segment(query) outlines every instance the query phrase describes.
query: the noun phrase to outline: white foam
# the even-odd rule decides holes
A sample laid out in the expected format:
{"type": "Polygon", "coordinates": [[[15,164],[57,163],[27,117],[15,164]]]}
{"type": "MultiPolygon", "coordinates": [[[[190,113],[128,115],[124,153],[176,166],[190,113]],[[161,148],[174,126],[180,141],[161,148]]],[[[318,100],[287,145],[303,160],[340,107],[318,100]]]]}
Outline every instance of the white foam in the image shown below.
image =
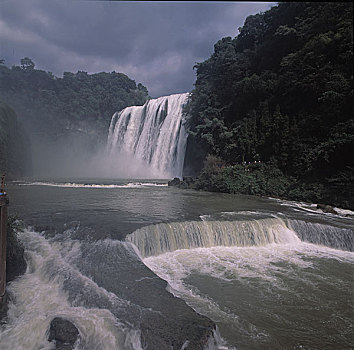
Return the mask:
{"type": "Polygon", "coordinates": [[[294,274],[294,278],[305,278],[301,283],[313,284],[318,278],[315,264],[317,258],[326,259],[331,259],[347,263],[354,263],[354,253],[319,246],[307,243],[301,242],[294,244],[270,244],[266,246],[248,247],[219,247],[188,249],[179,250],[152,257],[144,258],[144,263],[161,278],[167,281],[173,294],[185,300],[187,304],[200,313],[208,317],[217,323],[221,322],[235,329],[243,329],[251,338],[260,332],[254,327],[244,328],[244,323],[235,312],[220,305],[214,300],[199,291],[193,284],[193,279],[186,279],[194,275],[212,278],[222,281],[221,285],[238,282],[242,284],[257,280],[257,284],[274,288],[287,293],[293,293],[289,286],[284,284],[279,276],[289,276],[294,274]],[[304,276],[309,276],[311,270],[316,278],[312,279],[304,276]],[[298,275],[298,270],[307,272],[303,275],[298,275]]]}
{"type": "MultiPolygon", "coordinates": [[[[7,289],[14,303],[10,301],[7,322],[0,330],[0,349],[5,350],[23,350],[52,349],[52,344],[47,341],[47,331],[51,320],[55,317],[62,317],[73,322],[79,330],[81,339],[80,347],[88,348],[94,350],[128,349],[130,350],[141,349],[140,340],[140,331],[132,329],[126,329],[109,310],[69,305],[68,297],[63,288],[65,271],[70,270],[69,266],[63,259],[60,253],[60,242],[50,244],[43,236],[36,232],[26,230],[18,235],[25,245],[28,264],[27,272],[9,284],[7,289]],[[59,273],[55,274],[47,266],[53,266],[57,268],[59,273]]],[[[74,251],[77,251],[77,244],[74,244],[74,251]]]]}
{"type": "Polygon", "coordinates": [[[347,209],[343,209],[336,207],[334,207],[334,209],[339,215],[344,216],[353,216],[354,218],[354,211],[349,210],[347,209]]]}
{"type": "Polygon", "coordinates": [[[325,215],[333,217],[354,217],[354,213],[353,211],[336,207],[333,208],[334,210],[337,214],[329,213],[323,211],[319,208],[317,208],[317,204],[301,202],[284,200],[279,199],[270,197],[267,198],[278,202],[279,202],[279,204],[283,206],[287,206],[291,207],[295,210],[305,211],[311,214],[319,215],[325,215]]]}
{"type": "Polygon", "coordinates": [[[251,278],[255,277],[272,281],[273,279],[271,272],[279,271],[280,267],[276,264],[281,263],[292,264],[302,268],[312,267],[312,263],[303,257],[307,257],[333,259],[344,262],[354,263],[354,253],[325,247],[303,242],[293,244],[270,244],[266,246],[240,247],[219,247],[188,249],[183,249],[153,257],[148,257],[143,260],[146,265],[164,279],[168,279],[172,287],[176,286],[174,281],[181,281],[190,274],[196,271],[200,274],[211,276],[223,280],[227,281],[246,277],[251,278]]]}
{"type": "Polygon", "coordinates": [[[68,183],[43,182],[42,182],[34,182],[30,183],[24,183],[19,185],[24,186],[48,186],[52,187],[71,188],[100,188],[104,189],[121,188],[133,188],[156,187],[164,187],[168,186],[168,184],[158,183],[146,183],[142,182],[122,184],[121,185],[113,184],[90,184],[72,183],[68,182],[68,183]]]}

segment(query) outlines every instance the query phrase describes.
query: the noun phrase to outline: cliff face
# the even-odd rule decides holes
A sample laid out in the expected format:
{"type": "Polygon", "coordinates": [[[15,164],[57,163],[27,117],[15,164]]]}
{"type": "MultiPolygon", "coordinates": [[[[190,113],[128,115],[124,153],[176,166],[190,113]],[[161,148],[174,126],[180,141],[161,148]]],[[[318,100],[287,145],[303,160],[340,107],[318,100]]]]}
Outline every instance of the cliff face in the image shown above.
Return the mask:
{"type": "Polygon", "coordinates": [[[20,122],[19,122],[15,112],[6,104],[0,101],[0,173],[6,173],[7,178],[15,178],[25,176],[30,176],[32,171],[31,159],[30,142],[29,137],[20,122]]]}
{"type": "Polygon", "coordinates": [[[187,142],[185,157],[184,159],[183,176],[197,176],[200,172],[203,167],[203,163],[206,156],[206,152],[198,141],[192,136],[194,135],[189,135],[187,142]]]}

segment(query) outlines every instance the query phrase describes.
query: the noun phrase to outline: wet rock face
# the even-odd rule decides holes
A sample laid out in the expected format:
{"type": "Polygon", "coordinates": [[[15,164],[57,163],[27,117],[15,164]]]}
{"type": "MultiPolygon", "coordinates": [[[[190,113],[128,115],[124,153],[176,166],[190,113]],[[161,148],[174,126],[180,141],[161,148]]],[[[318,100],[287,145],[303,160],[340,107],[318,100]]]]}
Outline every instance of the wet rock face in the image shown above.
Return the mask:
{"type": "Polygon", "coordinates": [[[6,292],[5,295],[2,297],[0,297],[0,325],[4,323],[6,323],[6,319],[8,308],[8,296],[6,292]]]}
{"type": "Polygon", "coordinates": [[[51,341],[55,341],[55,350],[70,350],[74,349],[75,344],[79,338],[79,332],[75,325],[71,322],[65,319],[59,317],[55,317],[52,321],[50,325],[48,340],[51,341]]]}
{"type": "Polygon", "coordinates": [[[25,273],[27,266],[24,255],[24,247],[17,238],[15,230],[8,224],[7,235],[7,240],[6,263],[6,281],[9,282],[13,280],[17,277],[25,273]]]}
{"type": "Polygon", "coordinates": [[[168,182],[168,186],[178,186],[181,182],[181,180],[179,178],[175,177],[174,179],[168,182]]]}

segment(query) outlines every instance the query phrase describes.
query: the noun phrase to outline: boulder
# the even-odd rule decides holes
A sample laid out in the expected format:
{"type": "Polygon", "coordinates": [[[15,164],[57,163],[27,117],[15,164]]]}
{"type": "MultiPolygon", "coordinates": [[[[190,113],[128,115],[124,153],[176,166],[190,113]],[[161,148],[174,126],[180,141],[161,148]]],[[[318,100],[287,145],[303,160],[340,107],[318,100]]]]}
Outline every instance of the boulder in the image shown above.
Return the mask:
{"type": "Polygon", "coordinates": [[[338,214],[334,209],[332,206],[323,204],[317,204],[317,209],[320,209],[325,213],[338,214]]]}
{"type": "Polygon", "coordinates": [[[175,177],[174,179],[168,182],[168,186],[179,186],[181,182],[181,180],[179,178],[175,177]]]}
{"type": "Polygon", "coordinates": [[[79,331],[73,323],[68,320],[58,317],[57,317],[52,320],[50,325],[49,332],[48,341],[55,341],[55,350],[70,350],[74,349],[75,345],[79,338],[79,331]]]}

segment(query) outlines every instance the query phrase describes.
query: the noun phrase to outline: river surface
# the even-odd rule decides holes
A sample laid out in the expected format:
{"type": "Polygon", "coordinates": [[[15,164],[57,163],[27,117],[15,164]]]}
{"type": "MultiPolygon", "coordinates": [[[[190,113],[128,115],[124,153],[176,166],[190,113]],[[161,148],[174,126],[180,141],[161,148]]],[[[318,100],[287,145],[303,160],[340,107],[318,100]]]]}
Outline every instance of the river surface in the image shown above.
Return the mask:
{"type": "Polygon", "coordinates": [[[353,349],[354,261],[354,220],[351,211],[340,211],[340,215],[324,214],[313,205],[272,199],[193,191],[168,187],[165,181],[141,180],[56,179],[9,183],[7,189],[10,199],[9,211],[24,221],[26,227],[18,234],[25,247],[28,266],[26,274],[7,285],[11,300],[7,321],[0,329],[0,349],[50,349],[54,346],[45,339],[51,319],[60,315],[74,322],[80,332],[81,340],[76,349],[148,349],[155,350],[192,348],[199,331],[211,320],[217,326],[212,339],[203,345],[209,349],[353,349]]]}

